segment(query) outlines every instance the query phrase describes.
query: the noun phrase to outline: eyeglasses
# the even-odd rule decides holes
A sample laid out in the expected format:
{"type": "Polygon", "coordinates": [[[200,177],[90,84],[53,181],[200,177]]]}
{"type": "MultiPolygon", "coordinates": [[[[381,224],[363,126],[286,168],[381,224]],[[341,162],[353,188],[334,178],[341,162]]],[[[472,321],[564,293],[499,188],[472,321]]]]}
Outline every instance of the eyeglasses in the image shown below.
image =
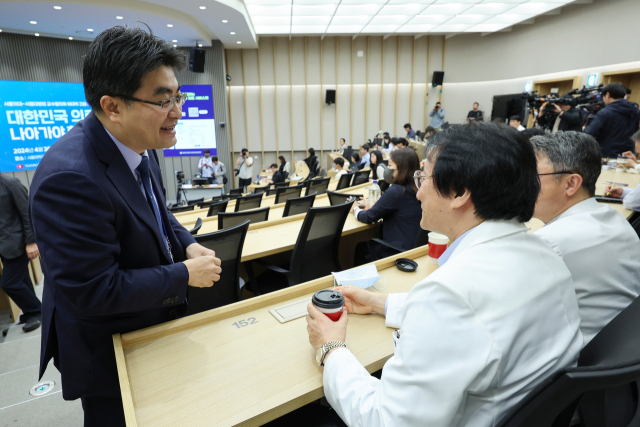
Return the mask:
{"type": "Polygon", "coordinates": [[[550,175],[567,174],[574,174],[574,172],[570,171],[559,171],[561,172],[556,172],[548,173],[538,174],[539,176],[550,175]]]}
{"type": "Polygon", "coordinates": [[[420,170],[414,172],[414,181],[417,188],[420,189],[422,182],[427,178],[433,177],[433,174],[423,175],[420,170]]]}
{"type": "Polygon", "coordinates": [[[180,108],[186,103],[187,96],[186,92],[175,97],[168,98],[160,102],[149,101],[127,96],[121,95],[113,95],[113,96],[122,98],[122,99],[160,106],[163,112],[169,111],[173,109],[176,103],[177,103],[180,108]]]}

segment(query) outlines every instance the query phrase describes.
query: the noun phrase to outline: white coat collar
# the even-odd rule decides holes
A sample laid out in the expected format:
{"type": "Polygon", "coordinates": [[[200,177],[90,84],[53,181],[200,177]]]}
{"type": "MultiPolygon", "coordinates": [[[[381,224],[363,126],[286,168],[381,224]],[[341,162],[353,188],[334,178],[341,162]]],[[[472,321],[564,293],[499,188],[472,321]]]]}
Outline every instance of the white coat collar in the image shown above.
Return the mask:
{"type": "Polygon", "coordinates": [[[451,255],[449,259],[453,258],[468,248],[499,238],[509,235],[521,232],[527,233],[528,229],[524,223],[514,219],[515,220],[503,221],[485,221],[474,228],[470,232],[458,246],[451,255]]]}
{"type": "Polygon", "coordinates": [[[553,222],[570,216],[587,212],[591,212],[599,209],[604,206],[598,203],[594,197],[592,197],[576,204],[557,216],[547,223],[547,225],[553,223],[553,222]]]}

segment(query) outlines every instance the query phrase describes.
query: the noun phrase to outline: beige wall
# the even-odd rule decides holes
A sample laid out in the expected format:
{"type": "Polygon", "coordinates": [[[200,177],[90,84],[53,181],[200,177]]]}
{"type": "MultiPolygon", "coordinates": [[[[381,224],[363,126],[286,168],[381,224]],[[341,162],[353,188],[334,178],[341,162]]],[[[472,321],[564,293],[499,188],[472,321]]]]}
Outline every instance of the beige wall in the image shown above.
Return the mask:
{"type": "MultiPolygon", "coordinates": [[[[354,40],[350,37],[299,37],[290,39],[286,37],[261,37],[258,50],[226,50],[228,73],[232,78],[230,90],[231,121],[234,153],[246,147],[257,157],[259,165],[272,163],[280,155],[302,159],[310,146],[321,152],[324,167],[325,152],[335,149],[339,138],[344,137],[349,145],[358,146],[381,130],[388,131],[393,135],[405,136],[403,125],[409,121],[415,129],[425,129],[425,122],[427,81],[434,70],[442,70],[444,37],[421,37],[416,39],[412,36],[389,37],[361,36],[354,40]],[[326,89],[336,89],[336,104],[328,105],[324,103],[326,89]],[[363,57],[357,57],[357,51],[363,51],[363,57]]],[[[429,88],[432,105],[437,100],[440,90],[429,88]]]]}

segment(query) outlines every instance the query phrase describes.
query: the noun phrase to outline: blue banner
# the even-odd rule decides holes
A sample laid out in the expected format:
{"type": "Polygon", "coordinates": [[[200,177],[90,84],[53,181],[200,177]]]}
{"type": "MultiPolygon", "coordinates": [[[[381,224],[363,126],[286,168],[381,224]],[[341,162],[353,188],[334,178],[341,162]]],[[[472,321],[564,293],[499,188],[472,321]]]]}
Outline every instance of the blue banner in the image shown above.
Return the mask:
{"type": "Polygon", "coordinates": [[[0,172],[11,172],[36,169],[45,152],[62,136],[66,133],[78,122],[86,117],[92,111],[85,99],[83,85],[78,83],[29,82],[23,81],[0,81],[0,172]]]}
{"type": "Polygon", "coordinates": [[[187,94],[187,99],[182,108],[183,115],[176,127],[176,134],[177,142],[175,146],[164,150],[164,155],[168,157],[183,156],[202,156],[205,149],[209,149],[212,156],[217,155],[216,130],[213,106],[212,91],[212,85],[182,85],[181,92],[187,94]]]}

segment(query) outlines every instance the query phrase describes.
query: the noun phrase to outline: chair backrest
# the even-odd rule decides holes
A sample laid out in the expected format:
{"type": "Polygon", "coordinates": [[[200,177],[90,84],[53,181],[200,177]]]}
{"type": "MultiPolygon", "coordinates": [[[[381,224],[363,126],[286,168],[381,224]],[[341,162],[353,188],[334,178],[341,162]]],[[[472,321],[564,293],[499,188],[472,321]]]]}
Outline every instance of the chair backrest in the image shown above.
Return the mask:
{"type": "Polygon", "coordinates": [[[188,287],[188,305],[186,314],[190,315],[240,301],[241,297],[241,290],[239,284],[241,257],[244,243],[250,221],[247,220],[233,227],[212,233],[195,236],[196,242],[207,248],[214,250],[217,258],[221,259],[221,267],[224,273],[220,275],[220,280],[211,287],[205,288],[188,287]]]}
{"type": "Polygon", "coordinates": [[[630,221],[630,223],[633,229],[635,230],[639,237],[640,237],[640,215],[638,215],[636,214],[634,218],[630,221]]]}
{"type": "Polygon", "coordinates": [[[336,190],[341,190],[347,188],[351,186],[351,182],[355,173],[345,173],[340,177],[337,185],[336,190]]]}
{"type": "Polygon", "coordinates": [[[240,188],[236,188],[232,189],[229,190],[229,195],[242,195],[243,189],[241,186],[240,188]]]}
{"type": "MultiPolygon", "coordinates": [[[[279,188],[291,186],[289,182],[279,182],[281,183],[276,183],[272,184],[272,188],[279,188]]],[[[275,194],[275,191],[272,193],[275,194]]]]}
{"type": "Polygon", "coordinates": [[[238,225],[246,220],[250,220],[252,224],[269,220],[268,218],[270,207],[266,207],[264,208],[247,211],[235,212],[231,213],[223,212],[218,213],[218,229],[220,230],[238,225]]]}
{"type": "Polygon", "coordinates": [[[307,185],[305,184],[299,184],[299,185],[287,187],[279,188],[276,189],[276,195],[275,199],[274,204],[282,203],[291,198],[296,198],[300,197],[302,189],[307,185]]]}
{"type": "Polygon", "coordinates": [[[313,178],[317,176],[318,174],[320,165],[318,160],[315,160],[311,166],[310,169],[310,173],[308,177],[309,178],[313,178]]]}
{"type": "Polygon", "coordinates": [[[237,212],[252,209],[259,208],[261,204],[262,199],[264,195],[264,193],[255,194],[249,195],[236,199],[236,203],[234,212],[237,212]]]}
{"type": "Polygon", "coordinates": [[[343,156],[349,163],[353,162],[351,158],[353,153],[353,149],[351,145],[349,146],[347,146],[343,152],[343,156]]]}
{"type": "Polygon", "coordinates": [[[193,211],[194,210],[196,205],[189,205],[187,206],[174,207],[170,208],[170,210],[172,213],[178,213],[182,212],[193,211]]]}
{"type": "Polygon", "coordinates": [[[195,225],[193,229],[189,230],[190,234],[193,235],[197,235],[198,232],[202,226],[203,222],[201,218],[198,218],[195,225]]]}
{"type": "Polygon", "coordinates": [[[353,178],[352,186],[355,186],[369,182],[369,176],[371,172],[371,170],[361,170],[357,172],[356,172],[353,178]]]}
{"type": "Polygon", "coordinates": [[[298,214],[305,213],[313,206],[314,201],[317,194],[314,193],[307,196],[296,198],[291,198],[286,201],[285,206],[283,213],[283,217],[285,217],[298,214]]]}
{"type": "Polygon", "coordinates": [[[325,194],[331,180],[331,178],[324,178],[320,179],[308,180],[306,187],[306,194],[318,193],[318,195],[325,194]]]}
{"type": "Polygon", "coordinates": [[[201,199],[196,199],[188,201],[188,205],[190,206],[192,205],[196,205],[202,202],[204,202],[204,198],[199,198],[201,199]]]}
{"type": "Polygon", "coordinates": [[[291,257],[290,268],[290,283],[295,284],[302,283],[322,277],[341,270],[339,259],[339,248],[343,227],[350,210],[350,204],[342,204],[334,206],[310,208],[306,215],[291,257]]]}
{"type": "MultiPolygon", "coordinates": [[[[532,391],[508,414],[499,422],[498,427],[569,427],[576,408],[580,405],[578,412],[583,417],[585,413],[597,419],[604,415],[606,394],[600,391],[628,385],[628,400],[637,407],[627,411],[633,413],[628,417],[638,417],[637,412],[638,399],[636,382],[640,377],[640,330],[637,326],[640,322],[640,298],[633,302],[607,325],[582,349],[578,362],[578,367],[562,370],[541,383],[532,391]]],[[[594,424],[614,427],[610,423],[601,424],[594,424]]],[[[627,426],[626,421],[615,425],[627,426]]]]}
{"type": "Polygon", "coordinates": [[[326,194],[328,195],[331,207],[332,206],[346,203],[348,199],[353,197],[356,201],[357,200],[363,195],[346,194],[333,192],[331,191],[327,191],[326,194]]]}
{"type": "Polygon", "coordinates": [[[209,206],[209,210],[206,217],[210,217],[218,215],[218,213],[223,212],[225,212],[228,204],[229,200],[224,201],[210,204],[209,206]]]}
{"type": "Polygon", "coordinates": [[[252,194],[256,194],[263,193],[266,191],[267,187],[257,187],[253,190],[252,194]]]}

